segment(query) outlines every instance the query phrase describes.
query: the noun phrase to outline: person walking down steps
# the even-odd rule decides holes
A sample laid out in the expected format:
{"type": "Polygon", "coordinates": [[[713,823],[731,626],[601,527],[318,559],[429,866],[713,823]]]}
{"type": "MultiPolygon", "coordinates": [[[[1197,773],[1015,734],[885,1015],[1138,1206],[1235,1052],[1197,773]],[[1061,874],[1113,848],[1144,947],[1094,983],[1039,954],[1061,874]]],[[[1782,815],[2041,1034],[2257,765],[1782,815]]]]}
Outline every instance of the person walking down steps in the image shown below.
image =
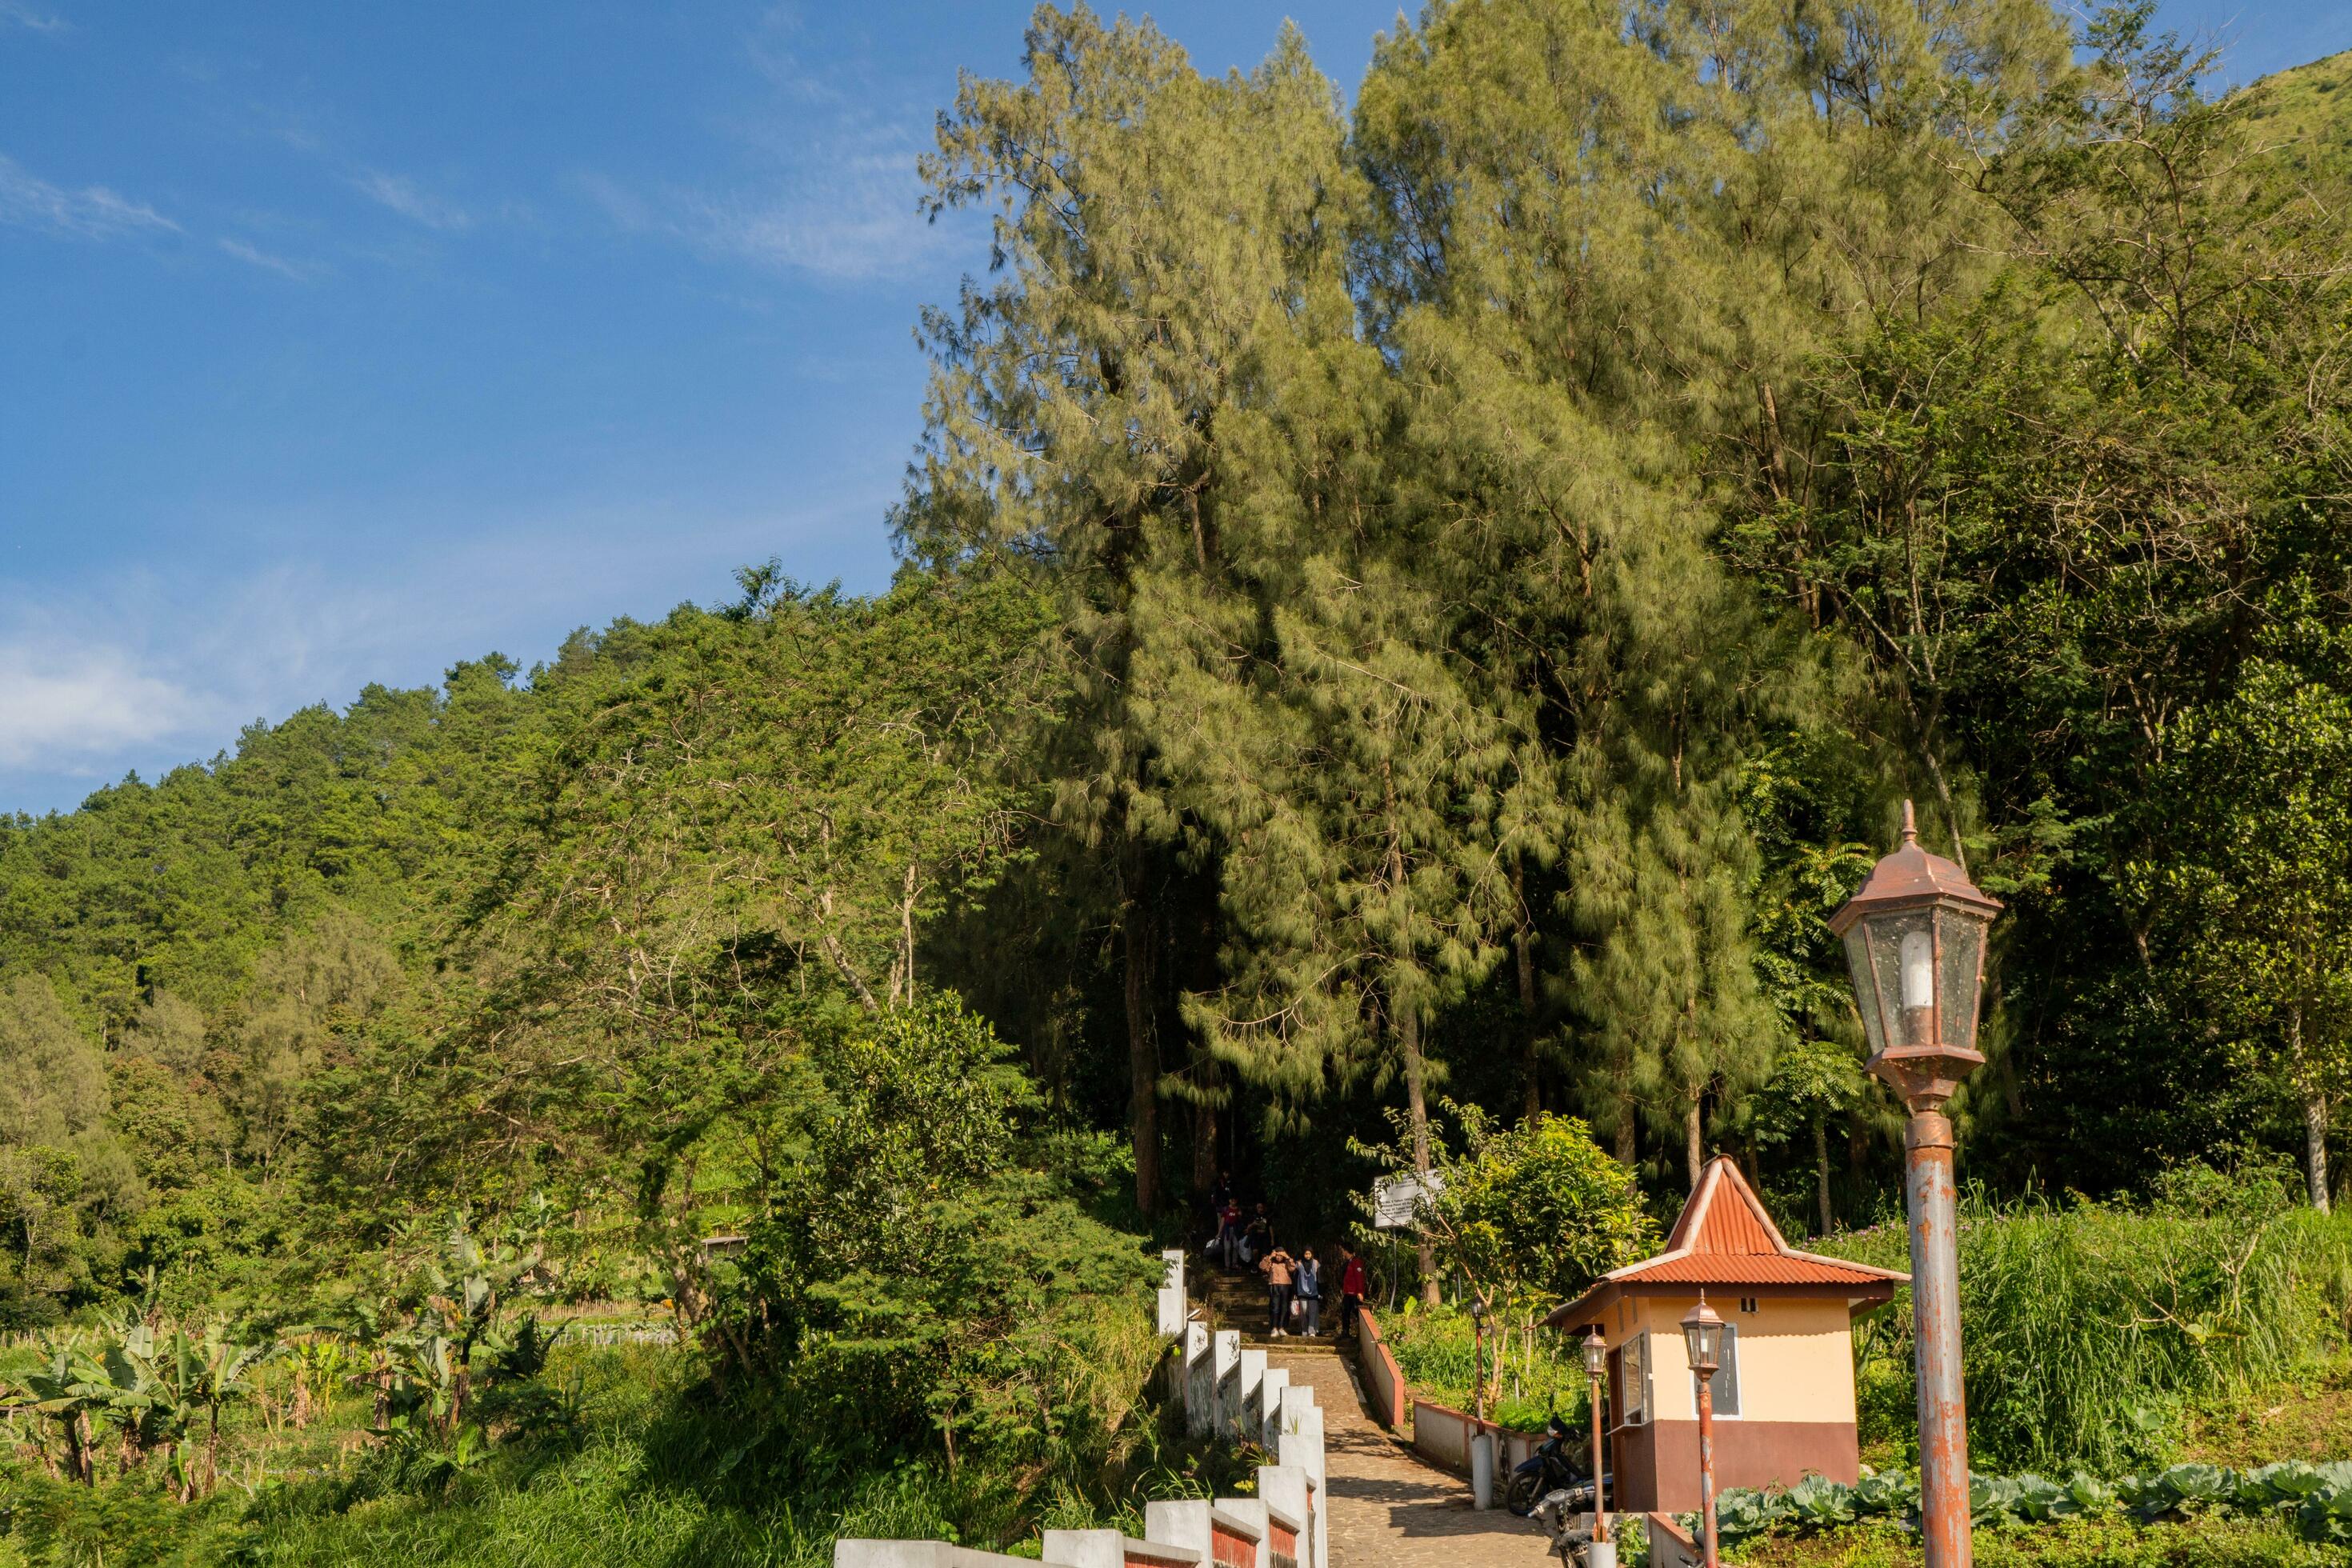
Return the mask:
{"type": "Polygon", "coordinates": [[[1354,1333],[1366,1289],[1366,1274],[1363,1263],[1352,1246],[1342,1244],[1343,1266],[1340,1288],[1342,1297],[1339,1331],[1343,1336],[1354,1333]]]}
{"type": "Polygon", "coordinates": [[[1319,1338],[1320,1279],[1319,1266],[1312,1247],[1303,1248],[1294,1275],[1293,1290],[1302,1320],[1305,1337],[1319,1338]]]}
{"type": "Polygon", "coordinates": [[[1259,1268],[1265,1275],[1268,1286],[1269,1328],[1271,1338],[1286,1337],[1286,1322],[1291,1302],[1296,1264],[1290,1255],[1279,1246],[1276,1246],[1259,1261],[1259,1268]]]}

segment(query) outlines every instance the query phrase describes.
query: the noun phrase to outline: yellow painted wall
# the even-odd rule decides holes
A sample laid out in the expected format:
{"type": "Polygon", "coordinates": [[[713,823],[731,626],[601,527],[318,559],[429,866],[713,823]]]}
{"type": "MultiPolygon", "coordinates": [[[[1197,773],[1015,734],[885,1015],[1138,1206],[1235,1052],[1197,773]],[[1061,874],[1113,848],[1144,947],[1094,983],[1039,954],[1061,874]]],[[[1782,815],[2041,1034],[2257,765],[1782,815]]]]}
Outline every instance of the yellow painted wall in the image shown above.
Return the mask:
{"type": "MultiPolygon", "coordinates": [[[[1737,1290],[1724,1296],[1709,1295],[1710,1305],[1738,1330],[1741,1404],[1740,1420],[1852,1423],[1856,1419],[1852,1359],[1851,1320],[1844,1300],[1759,1297],[1756,1312],[1741,1310],[1737,1290]]],[[[1647,1328],[1652,1364],[1653,1420],[1696,1420],[1696,1389],[1685,1353],[1680,1321],[1698,1302],[1696,1292],[1687,1298],[1647,1297],[1621,1301],[1609,1330],[1612,1344],[1647,1328]]]]}

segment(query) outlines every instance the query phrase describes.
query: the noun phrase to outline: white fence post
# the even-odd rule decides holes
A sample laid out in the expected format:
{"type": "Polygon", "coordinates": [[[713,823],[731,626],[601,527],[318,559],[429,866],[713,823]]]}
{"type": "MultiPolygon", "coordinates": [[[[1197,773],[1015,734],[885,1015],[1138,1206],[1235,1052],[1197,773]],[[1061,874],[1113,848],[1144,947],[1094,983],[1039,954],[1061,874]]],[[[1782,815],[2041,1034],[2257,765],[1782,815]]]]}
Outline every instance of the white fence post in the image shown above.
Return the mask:
{"type": "Polygon", "coordinates": [[[1309,1481],[1304,1472],[1286,1466],[1263,1466],[1257,1469],[1258,1494],[1271,1509],[1298,1521],[1299,1536],[1297,1562],[1299,1568],[1312,1568],[1317,1521],[1308,1506],[1309,1481]]]}
{"type": "Polygon", "coordinates": [[[1214,1389],[1213,1416],[1210,1430],[1223,1433],[1234,1432],[1238,1415],[1241,1348],[1238,1331],[1223,1330],[1215,1332],[1213,1339],[1214,1389]]]}
{"type": "Polygon", "coordinates": [[[1286,1368],[1269,1367],[1264,1373],[1260,1382],[1255,1420],[1256,1443],[1271,1452],[1278,1442],[1284,1395],[1289,1385],[1289,1372],[1286,1368]]]}
{"type": "Polygon", "coordinates": [[[1146,1506],[1146,1539],[1153,1542],[1199,1551],[1203,1563],[1209,1562],[1212,1550],[1211,1503],[1204,1500],[1181,1500],[1149,1502],[1146,1506]]]}
{"type": "Polygon", "coordinates": [[[1157,1294],[1158,1331],[1165,1336],[1174,1337],[1183,1333],[1187,1316],[1187,1307],[1184,1255],[1181,1249],[1169,1249],[1161,1253],[1166,1268],[1164,1280],[1157,1294]]]}
{"type": "Polygon", "coordinates": [[[1211,1334],[1204,1323],[1194,1321],[1186,1324],[1183,1344],[1185,1360],[1183,1394],[1188,1432],[1194,1436],[1208,1436],[1213,1429],[1215,1396],[1211,1334]]]}
{"type": "Polygon", "coordinates": [[[1267,1352],[1258,1349],[1244,1349],[1240,1352],[1235,1405],[1226,1435],[1235,1442],[1248,1440],[1259,1427],[1260,1393],[1266,1368],[1267,1352]]]}
{"type": "Polygon", "coordinates": [[[1223,1498],[1217,1500],[1214,1506],[1219,1511],[1242,1521],[1255,1531],[1257,1537],[1253,1568],[1271,1568],[1271,1542],[1265,1502],[1261,1499],[1223,1498]]]}

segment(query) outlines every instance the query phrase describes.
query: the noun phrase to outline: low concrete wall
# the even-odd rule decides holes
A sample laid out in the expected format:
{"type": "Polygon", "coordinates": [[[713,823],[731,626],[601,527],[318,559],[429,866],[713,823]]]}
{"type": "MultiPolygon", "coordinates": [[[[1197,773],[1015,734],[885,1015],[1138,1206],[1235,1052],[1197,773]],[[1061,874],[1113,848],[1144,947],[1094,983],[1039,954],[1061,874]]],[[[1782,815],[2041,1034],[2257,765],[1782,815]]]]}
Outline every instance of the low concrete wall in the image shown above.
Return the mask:
{"type": "Polygon", "coordinates": [[[1406,1384],[1392,1354],[1382,1337],[1373,1312],[1368,1306],[1360,1310],[1357,1319],[1359,1365],[1376,1420],[1393,1430],[1403,1424],[1406,1415],[1406,1384]]]}
{"type": "Polygon", "coordinates": [[[1417,1452],[1433,1463],[1465,1476],[1470,1474],[1469,1447],[1472,1436],[1480,1432],[1494,1434],[1498,1439],[1497,1458],[1500,1473],[1507,1478],[1517,1466],[1532,1457],[1544,1434],[1525,1432],[1478,1420],[1465,1413],[1414,1395],[1410,1400],[1413,1428],[1412,1444],[1417,1452]]]}
{"type": "Polygon", "coordinates": [[[1694,1538],[1681,1529],[1672,1517],[1662,1512],[1653,1511],[1642,1517],[1648,1542],[1650,1568],[1698,1568],[1703,1562],[1703,1554],[1694,1538]]]}

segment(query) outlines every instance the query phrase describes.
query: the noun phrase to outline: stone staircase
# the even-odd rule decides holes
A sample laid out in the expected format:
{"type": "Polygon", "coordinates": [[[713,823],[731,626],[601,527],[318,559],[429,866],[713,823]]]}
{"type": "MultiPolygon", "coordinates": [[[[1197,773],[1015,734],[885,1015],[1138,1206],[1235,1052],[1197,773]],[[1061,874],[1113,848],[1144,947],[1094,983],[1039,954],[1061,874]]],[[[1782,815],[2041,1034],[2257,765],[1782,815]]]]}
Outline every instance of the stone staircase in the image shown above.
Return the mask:
{"type": "Polygon", "coordinates": [[[1321,1337],[1309,1339],[1296,1333],[1276,1339],[1268,1331],[1267,1291],[1262,1277],[1254,1272],[1226,1272],[1197,1254],[1188,1260],[1188,1277],[1193,1306],[1205,1309],[1210,1328],[1239,1331],[1245,1347],[1279,1351],[1286,1356],[1341,1355],[1337,1326],[1337,1297],[1325,1300],[1321,1337]]]}

